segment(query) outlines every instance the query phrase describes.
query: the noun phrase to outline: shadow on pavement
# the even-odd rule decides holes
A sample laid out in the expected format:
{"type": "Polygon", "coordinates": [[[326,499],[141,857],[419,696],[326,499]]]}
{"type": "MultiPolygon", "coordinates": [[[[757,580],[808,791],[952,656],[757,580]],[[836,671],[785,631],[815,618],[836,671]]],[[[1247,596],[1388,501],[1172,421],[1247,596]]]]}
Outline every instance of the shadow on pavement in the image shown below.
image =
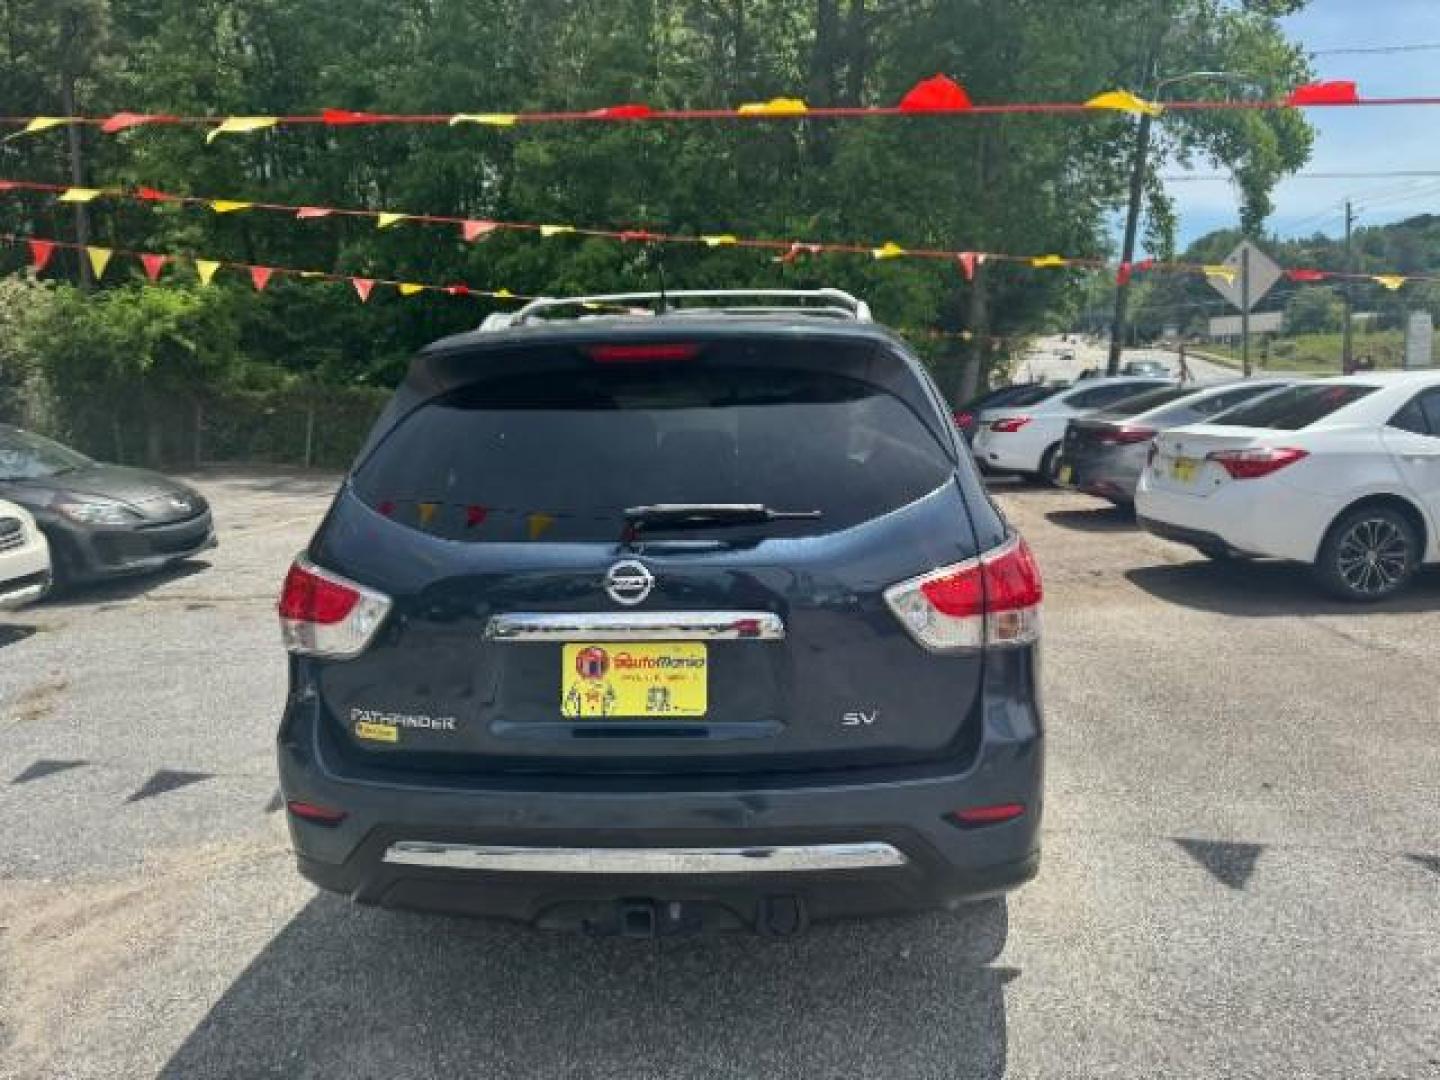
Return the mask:
{"type": "Polygon", "coordinates": [[[137,598],[159,587],[185,579],[210,569],[211,563],[201,560],[187,560],[156,571],[99,582],[66,586],[54,592],[43,601],[44,606],[55,608],[112,604],[116,604],[137,598]]]}
{"type": "Polygon", "coordinates": [[[1092,509],[1058,510],[1048,512],[1044,515],[1049,522],[1060,527],[1088,533],[1138,532],[1133,510],[1106,504],[1092,509]]]}
{"type": "Polygon", "coordinates": [[[234,982],[159,1074],[166,1080],[259,1076],[364,1078],[633,1076],[704,1077],[919,1076],[1000,1078],[1007,1064],[1004,986],[1017,972],[987,965],[1000,954],[1008,933],[1008,911],[1002,899],[953,913],[817,927],[799,938],[777,941],[738,935],[656,941],[598,940],[485,923],[380,911],[322,894],[310,902],[234,982]]]}
{"type": "Polygon", "coordinates": [[[1334,599],[1320,591],[1308,567],[1295,563],[1238,561],[1232,562],[1201,561],[1183,564],[1142,567],[1126,571],[1124,576],[1134,584],[1159,599],[1203,611],[1240,616],[1349,615],[1422,613],[1440,611],[1440,574],[1433,571],[1420,574],[1400,596],[1373,605],[1353,604],[1334,599]]]}
{"type": "Polygon", "coordinates": [[[25,640],[37,633],[37,629],[34,625],[19,624],[0,625],[0,648],[25,640]]]}

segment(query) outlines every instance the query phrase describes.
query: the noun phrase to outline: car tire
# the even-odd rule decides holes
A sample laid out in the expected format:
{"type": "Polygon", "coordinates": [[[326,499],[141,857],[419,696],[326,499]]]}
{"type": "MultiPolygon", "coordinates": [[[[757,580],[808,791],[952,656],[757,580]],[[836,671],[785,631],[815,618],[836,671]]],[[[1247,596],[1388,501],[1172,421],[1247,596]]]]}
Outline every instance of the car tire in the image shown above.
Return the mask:
{"type": "Polygon", "coordinates": [[[1047,449],[1041,459],[1039,471],[1035,475],[1038,482],[1046,486],[1053,487],[1059,487],[1058,475],[1060,467],[1061,444],[1057,443],[1047,449]]]}
{"type": "Polygon", "coordinates": [[[1389,598],[1403,590],[1417,571],[1421,553],[1418,532],[1406,514],[1387,506],[1362,506],[1345,514],[1333,524],[1322,543],[1315,567],[1318,579],[1323,588],[1336,598],[1355,603],[1373,603],[1389,598]]]}

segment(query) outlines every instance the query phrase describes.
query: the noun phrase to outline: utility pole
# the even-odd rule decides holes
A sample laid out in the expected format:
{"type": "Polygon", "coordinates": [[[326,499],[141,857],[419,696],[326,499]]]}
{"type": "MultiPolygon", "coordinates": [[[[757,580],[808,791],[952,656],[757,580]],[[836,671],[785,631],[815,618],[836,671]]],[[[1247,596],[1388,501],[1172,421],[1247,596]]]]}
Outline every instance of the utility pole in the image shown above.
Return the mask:
{"type": "MultiPolygon", "coordinates": [[[[1141,115],[1138,125],[1135,150],[1130,181],[1129,202],[1121,257],[1122,265],[1133,263],[1151,134],[1152,117],[1148,111],[1141,115]]],[[[1127,319],[1129,287],[1128,283],[1117,281],[1114,313],[1107,366],[1107,375],[1118,375],[1122,352],[1122,342],[1127,319]]]]}
{"type": "MultiPolygon", "coordinates": [[[[1344,305],[1342,360],[1342,373],[1349,375],[1355,370],[1353,352],[1353,279],[1347,277],[1343,293],[1344,305]]],[[[1352,202],[1347,199],[1345,206],[1345,270],[1348,275],[1354,273],[1353,258],[1353,232],[1354,216],[1352,202]]]]}
{"type": "MultiPolygon", "coordinates": [[[[62,62],[60,74],[60,91],[62,111],[66,117],[78,115],[75,90],[76,80],[74,57],[80,46],[80,31],[77,14],[73,10],[66,15],[62,40],[62,62]]],[[[91,239],[88,207],[83,203],[74,204],[76,254],[81,288],[89,291],[94,285],[92,269],[85,250],[91,239]]],[[[81,124],[67,124],[71,184],[75,187],[86,187],[81,124]]]]}
{"type": "Polygon", "coordinates": [[[1247,380],[1250,376],[1250,248],[1247,244],[1245,249],[1240,252],[1240,370],[1244,372],[1247,380]]]}

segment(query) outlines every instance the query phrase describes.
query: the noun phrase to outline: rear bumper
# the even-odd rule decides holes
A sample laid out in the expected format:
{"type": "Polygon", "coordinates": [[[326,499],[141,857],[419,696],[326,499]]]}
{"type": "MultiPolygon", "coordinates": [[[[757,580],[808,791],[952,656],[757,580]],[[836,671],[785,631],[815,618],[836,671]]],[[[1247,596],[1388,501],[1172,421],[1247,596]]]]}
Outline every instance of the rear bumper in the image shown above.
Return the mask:
{"type": "Polygon", "coordinates": [[[1226,484],[1204,497],[1156,487],[1149,472],[1143,474],[1135,496],[1137,516],[1147,531],[1209,551],[1217,547],[1233,553],[1313,563],[1323,536],[1343,505],[1338,500],[1287,486],[1276,477],[1226,484]]]}
{"type": "Polygon", "coordinates": [[[1115,452],[1085,455],[1065,459],[1072,469],[1069,486],[1083,493],[1119,503],[1133,504],[1145,456],[1145,447],[1139,447],[1139,454],[1125,453],[1123,449],[1115,452]]]}

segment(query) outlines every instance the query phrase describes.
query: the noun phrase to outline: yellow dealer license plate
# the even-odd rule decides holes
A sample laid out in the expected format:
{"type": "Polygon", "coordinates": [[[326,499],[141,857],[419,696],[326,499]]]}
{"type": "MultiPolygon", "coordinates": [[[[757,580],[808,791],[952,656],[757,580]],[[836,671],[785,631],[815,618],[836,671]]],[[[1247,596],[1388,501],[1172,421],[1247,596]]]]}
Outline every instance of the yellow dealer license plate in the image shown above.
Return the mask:
{"type": "Polygon", "coordinates": [[[1198,459],[1183,457],[1176,457],[1173,462],[1171,468],[1173,479],[1181,483],[1191,483],[1194,479],[1200,463],[1198,459]]]}
{"type": "Polygon", "coordinates": [[[703,718],[707,708],[708,680],[708,650],[704,643],[675,642],[671,643],[568,643],[563,648],[561,680],[562,715],[573,718],[703,718]]]}

